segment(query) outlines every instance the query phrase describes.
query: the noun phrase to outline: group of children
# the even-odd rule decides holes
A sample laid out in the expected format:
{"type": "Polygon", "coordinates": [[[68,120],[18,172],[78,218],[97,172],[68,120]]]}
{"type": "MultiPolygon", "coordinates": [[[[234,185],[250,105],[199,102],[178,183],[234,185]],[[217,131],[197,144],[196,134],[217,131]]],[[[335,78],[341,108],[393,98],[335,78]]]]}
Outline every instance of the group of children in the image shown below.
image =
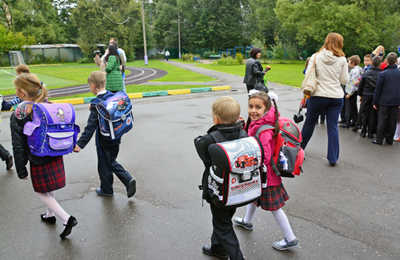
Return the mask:
{"type": "MultiPolygon", "coordinates": [[[[41,220],[49,224],[55,224],[57,215],[62,220],[65,227],[60,236],[63,239],[71,233],[73,227],[78,224],[77,218],[67,213],[60,205],[55,198],[55,191],[66,186],[63,156],[47,156],[41,157],[33,155],[29,148],[24,130],[25,124],[31,121],[33,113],[32,109],[33,103],[42,103],[47,102],[47,98],[48,90],[36,76],[30,73],[26,65],[19,65],[16,69],[18,75],[13,82],[15,87],[17,98],[10,102],[2,104],[2,109],[9,110],[12,105],[20,103],[10,117],[10,123],[13,151],[16,170],[19,178],[24,180],[28,179],[28,172],[25,165],[30,161],[30,176],[34,190],[44,204],[47,208],[47,212],[40,215],[41,220]]],[[[119,150],[120,138],[111,141],[105,140],[99,132],[98,113],[95,106],[107,95],[113,95],[110,91],[106,89],[106,75],[104,72],[96,71],[89,76],[88,81],[91,92],[97,96],[91,101],[90,108],[90,113],[87,125],[73,150],[74,152],[78,152],[85,147],[96,130],[96,141],[98,165],[98,171],[100,179],[100,187],[96,188],[96,193],[101,196],[105,196],[109,197],[114,195],[113,188],[113,172],[121,180],[126,187],[128,199],[136,193],[136,182],[132,177],[116,160],[119,150]]],[[[7,169],[11,168],[12,164],[12,158],[8,152],[7,159],[7,169]]]]}
{"type": "MultiPolygon", "coordinates": [[[[364,138],[367,137],[372,139],[376,133],[376,139],[371,140],[372,143],[382,145],[384,138],[387,145],[392,145],[394,141],[400,141],[400,71],[397,64],[398,56],[393,52],[389,53],[382,63],[383,54],[378,55],[373,55],[369,54],[364,56],[364,68],[359,67],[360,59],[358,55],[354,55],[348,58],[348,65],[350,70],[349,77],[349,81],[345,87],[345,94],[344,117],[342,113],[342,116],[339,127],[348,128],[353,127],[353,131],[361,130],[360,136],[364,138]],[[359,112],[357,106],[357,95],[361,98],[359,100],[361,103],[359,112]]],[[[381,45],[379,50],[381,53],[383,48],[381,45]]]]}
{"type": "MultiPolygon", "coordinates": [[[[255,136],[258,129],[263,125],[267,124],[275,127],[275,131],[263,131],[258,137],[263,146],[264,154],[264,164],[266,167],[267,188],[263,188],[261,197],[253,203],[248,204],[247,209],[246,216],[242,218],[235,217],[233,220],[236,225],[242,227],[247,230],[252,230],[253,226],[252,222],[258,205],[263,209],[271,212],[285,236],[283,240],[273,243],[273,248],[280,250],[286,250],[290,248],[298,246],[299,243],[291,228],[287,217],[282,208],[289,197],[282,183],[281,177],[277,176],[272,169],[271,158],[273,154],[275,146],[275,137],[279,130],[277,123],[280,115],[276,104],[277,98],[273,93],[268,93],[253,90],[249,93],[248,116],[247,124],[243,127],[249,136],[255,136]]],[[[207,175],[208,177],[210,173],[210,168],[212,164],[211,157],[207,148],[215,142],[210,134],[214,132],[218,131],[224,136],[227,141],[238,139],[243,126],[240,118],[240,106],[236,100],[230,97],[221,97],[213,103],[212,108],[213,126],[208,130],[206,135],[200,136],[195,139],[195,146],[199,156],[203,161],[205,168],[203,179],[203,197],[210,205],[212,217],[213,232],[211,236],[211,246],[205,245],[202,250],[205,254],[222,259],[229,259],[233,260],[240,259],[244,259],[243,254],[240,248],[238,239],[233,228],[232,219],[235,213],[236,208],[223,209],[216,206],[211,199],[212,190],[209,186],[207,175]]]]}

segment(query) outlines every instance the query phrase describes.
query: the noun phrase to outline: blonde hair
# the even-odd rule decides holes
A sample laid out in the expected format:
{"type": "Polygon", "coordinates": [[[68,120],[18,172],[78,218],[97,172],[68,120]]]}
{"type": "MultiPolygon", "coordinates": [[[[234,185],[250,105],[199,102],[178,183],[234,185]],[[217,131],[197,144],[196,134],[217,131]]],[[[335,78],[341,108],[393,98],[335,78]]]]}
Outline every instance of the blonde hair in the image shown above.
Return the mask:
{"type": "Polygon", "coordinates": [[[22,91],[26,94],[27,94],[28,98],[32,100],[36,103],[42,103],[47,96],[48,92],[47,88],[41,85],[39,78],[38,77],[32,74],[24,73],[15,78],[13,82],[16,88],[22,91]]]}
{"type": "Polygon", "coordinates": [[[15,69],[15,70],[17,74],[24,73],[30,73],[30,71],[27,65],[23,64],[18,65],[15,69]]]}
{"type": "MultiPolygon", "coordinates": [[[[275,100],[272,99],[272,102],[270,96],[265,92],[262,91],[258,92],[249,96],[249,101],[253,98],[258,98],[264,101],[264,105],[266,106],[266,111],[269,111],[273,102],[275,109],[275,115],[276,119],[275,124],[275,128],[273,138],[274,138],[278,135],[279,131],[279,113],[277,105],[275,100]]],[[[246,132],[248,132],[248,128],[251,122],[251,118],[249,117],[246,124],[246,132]]]]}
{"type": "Polygon", "coordinates": [[[327,35],[327,36],[324,44],[319,51],[323,50],[324,48],[327,50],[331,51],[335,56],[340,57],[344,57],[345,55],[343,51],[342,52],[343,44],[343,36],[337,33],[331,33],[327,35]]]}
{"type": "Polygon", "coordinates": [[[230,97],[226,96],[225,97],[221,97],[214,102],[212,106],[212,114],[220,119],[222,124],[234,124],[237,122],[240,115],[240,106],[238,102],[234,99],[230,97]]]}
{"type": "Polygon", "coordinates": [[[93,71],[89,76],[87,80],[89,85],[93,84],[97,89],[101,89],[105,88],[106,82],[106,76],[105,72],[99,71],[93,71]]]}
{"type": "Polygon", "coordinates": [[[350,57],[349,56],[349,60],[355,64],[355,65],[359,65],[361,61],[361,60],[358,55],[354,55],[350,57]]]}
{"type": "Polygon", "coordinates": [[[381,45],[380,45],[371,53],[375,55],[375,56],[379,56],[379,52],[378,54],[380,48],[382,48],[383,56],[384,58],[385,54],[385,50],[383,46],[381,45]]]}

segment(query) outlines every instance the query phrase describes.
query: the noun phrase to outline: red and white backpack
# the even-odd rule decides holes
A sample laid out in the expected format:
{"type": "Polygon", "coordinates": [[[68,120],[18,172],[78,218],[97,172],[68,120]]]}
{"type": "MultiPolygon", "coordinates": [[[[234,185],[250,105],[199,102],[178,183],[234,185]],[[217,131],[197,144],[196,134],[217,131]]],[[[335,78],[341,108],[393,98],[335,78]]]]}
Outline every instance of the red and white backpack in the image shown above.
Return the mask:
{"type": "MultiPolygon", "coordinates": [[[[275,139],[275,147],[273,155],[271,159],[272,168],[277,175],[277,176],[293,178],[303,172],[302,167],[303,162],[304,158],[304,150],[301,148],[302,136],[300,131],[296,124],[289,119],[284,117],[279,117],[279,132],[275,139]]],[[[274,130],[276,128],[271,125],[262,125],[256,132],[256,138],[264,131],[270,130],[274,130]]]]}

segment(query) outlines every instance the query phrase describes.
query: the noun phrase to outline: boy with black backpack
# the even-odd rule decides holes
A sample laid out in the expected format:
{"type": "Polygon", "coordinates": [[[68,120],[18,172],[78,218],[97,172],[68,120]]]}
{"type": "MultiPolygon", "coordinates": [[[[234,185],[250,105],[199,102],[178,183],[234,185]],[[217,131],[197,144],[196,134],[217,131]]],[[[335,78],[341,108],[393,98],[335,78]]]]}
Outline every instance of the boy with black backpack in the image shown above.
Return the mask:
{"type": "Polygon", "coordinates": [[[110,140],[100,132],[104,131],[99,126],[99,118],[101,118],[97,105],[108,97],[115,95],[106,89],[105,90],[106,80],[105,72],[95,71],[88,77],[88,82],[91,92],[97,97],[92,100],[90,106],[90,113],[87,125],[84,130],[75,147],[73,152],[78,152],[85,147],[92,137],[94,132],[96,131],[96,146],[98,161],[98,171],[101,183],[100,187],[96,188],[96,193],[101,196],[110,197],[114,195],[112,184],[113,184],[113,171],[116,175],[126,187],[128,199],[136,193],[136,182],[132,177],[116,160],[119,150],[121,139],[119,135],[117,139],[110,140]]]}
{"type": "Polygon", "coordinates": [[[230,97],[221,97],[213,103],[212,108],[213,126],[208,130],[206,135],[197,137],[194,141],[197,152],[203,162],[205,167],[202,182],[203,197],[210,205],[212,216],[213,232],[211,238],[211,246],[204,246],[202,250],[205,254],[222,259],[228,259],[228,255],[231,260],[244,259],[243,255],[240,249],[238,239],[234,231],[231,220],[237,208],[233,207],[224,209],[216,206],[213,201],[214,191],[210,188],[208,179],[210,178],[210,168],[213,162],[208,148],[216,142],[211,134],[219,131],[227,141],[239,139],[241,137],[247,137],[246,133],[242,128],[241,123],[237,123],[240,115],[240,106],[236,100],[230,97]]]}

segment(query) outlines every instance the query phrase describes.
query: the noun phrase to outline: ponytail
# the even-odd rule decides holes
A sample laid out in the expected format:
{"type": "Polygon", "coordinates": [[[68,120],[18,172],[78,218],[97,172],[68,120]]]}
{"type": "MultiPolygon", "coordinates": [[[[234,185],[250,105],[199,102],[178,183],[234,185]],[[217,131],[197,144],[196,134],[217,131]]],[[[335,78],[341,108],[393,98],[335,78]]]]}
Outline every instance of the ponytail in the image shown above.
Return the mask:
{"type": "Polygon", "coordinates": [[[275,109],[275,115],[276,119],[275,124],[275,128],[273,138],[277,138],[276,137],[278,134],[280,129],[279,126],[279,113],[277,105],[275,99],[271,99],[274,105],[275,109]]]}
{"type": "Polygon", "coordinates": [[[34,99],[34,102],[37,103],[42,103],[47,96],[48,92],[47,88],[41,85],[39,89],[39,91],[37,95],[34,99]]]}

